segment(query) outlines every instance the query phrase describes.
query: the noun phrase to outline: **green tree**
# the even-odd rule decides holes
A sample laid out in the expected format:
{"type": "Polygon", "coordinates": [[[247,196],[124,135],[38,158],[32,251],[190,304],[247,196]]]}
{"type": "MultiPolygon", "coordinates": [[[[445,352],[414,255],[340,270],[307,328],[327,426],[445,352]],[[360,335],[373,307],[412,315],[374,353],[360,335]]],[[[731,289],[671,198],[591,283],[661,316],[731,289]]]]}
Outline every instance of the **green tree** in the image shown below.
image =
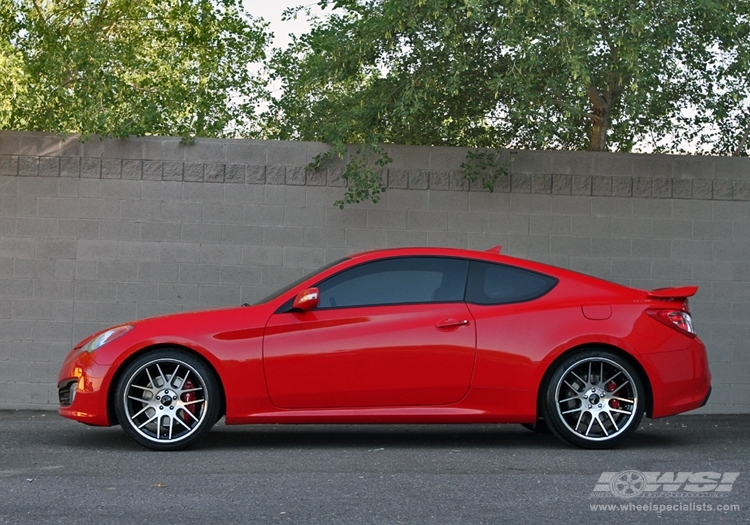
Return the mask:
{"type": "Polygon", "coordinates": [[[710,63],[710,67],[703,71],[702,81],[695,84],[690,91],[690,111],[680,119],[682,124],[678,130],[678,137],[689,142],[693,148],[703,153],[747,156],[750,151],[750,2],[736,2],[732,13],[735,23],[730,26],[728,35],[723,33],[720,45],[713,45],[708,48],[714,58],[710,63]]]}
{"type": "Polygon", "coordinates": [[[264,59],[264,49],[269,39],[265,24],[255,20],[245,13],[240,0],[0,0],[0,128],[119,136],[157,134],[189,137],[198,136],[251,135],[258,129],[254,106],[264,95],[264,84],[247,66],[264,59]]]}
{"type": "MultiPolygon", "coordinates": [[[[386,160],[376,144],[389,143],[505,148],[552,148],[600,151],[630,151],[638,141],[658,141],[676,131],[682,108],[701,93],[717,94],[719,79],[732,64],[750,22],[739,13],[748,6],[746,0],[320,0],[319,5],[330,14],[314,21],[312,30],[271,59],[272,74],[283,86],[267,117],[267,133],[278,138],[295,138],[332,143],[334,153],[341,153],[343,143],[363,143],[382,161],[386,160]]],[[[352,174],[354,186],[361,182],[372,196],[378,194],[371,177],[360,181],[352,174]]],[[[747,99],[748,93],[738,88],[732,92],[747,99]]],[[[704,103],[706,115],[715,108],[704,103]]]]}

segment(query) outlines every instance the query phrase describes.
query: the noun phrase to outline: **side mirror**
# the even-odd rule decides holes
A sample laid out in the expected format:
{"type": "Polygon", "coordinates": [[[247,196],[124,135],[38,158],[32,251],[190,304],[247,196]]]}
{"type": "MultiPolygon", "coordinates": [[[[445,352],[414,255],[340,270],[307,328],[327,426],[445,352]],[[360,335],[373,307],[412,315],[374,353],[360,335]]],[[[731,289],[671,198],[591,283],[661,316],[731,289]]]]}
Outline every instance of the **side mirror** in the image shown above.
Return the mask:
{"type": "Polygon", "coordinates": [[[319,300],[319,292],[318,288],[308,288],[299,293],[294,300],[292,308],[295,310],[304,311],[308,311],[313,309],[318,306],[319,300]]]}

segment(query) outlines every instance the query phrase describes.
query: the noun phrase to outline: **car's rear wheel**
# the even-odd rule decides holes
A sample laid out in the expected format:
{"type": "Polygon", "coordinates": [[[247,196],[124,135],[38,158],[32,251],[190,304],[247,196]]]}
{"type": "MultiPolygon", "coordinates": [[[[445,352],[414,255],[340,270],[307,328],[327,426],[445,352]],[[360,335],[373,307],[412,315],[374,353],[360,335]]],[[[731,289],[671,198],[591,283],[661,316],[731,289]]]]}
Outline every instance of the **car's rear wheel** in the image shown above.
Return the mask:
{"type": "Polygon", "coordinates": [[[215,373],[199,359],[186,351],[175,349],[160,349],[143,355],[128,365],[121,375],[115,392],[115,409],[118,420],[125,432],[139,444],[154,450],[178,450],[189,446],[205,436],[218,419],[220,407],[220,391],[215,373]]]}
{"type": "Polygon", "coordinates": [[[581,447],[598,449],[611,447],[621,442],[637,429],[645,408],[645,391],[637,369],[627,360],[612,352],[604,350],[587,350],[570,356],[556,366],[545,386],[544,413],[545,421],[552,433],[563,440],[581,447]]]}

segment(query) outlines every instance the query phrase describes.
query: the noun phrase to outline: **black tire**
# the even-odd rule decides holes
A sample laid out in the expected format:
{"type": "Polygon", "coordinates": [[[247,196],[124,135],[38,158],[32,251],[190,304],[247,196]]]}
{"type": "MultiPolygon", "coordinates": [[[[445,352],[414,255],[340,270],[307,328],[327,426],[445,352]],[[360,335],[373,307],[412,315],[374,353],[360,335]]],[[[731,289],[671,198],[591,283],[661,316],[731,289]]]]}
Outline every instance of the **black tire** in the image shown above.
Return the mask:
{"type": "Polygon", "coordinates": [[[177,349],[160,349],[142,355],[129,364],[121,374],[116,388],[114,402],[117,418],[125,433],[139,444],[149,449],[162,451],[183,449],[197,442],[208,433],[220,416],[221,397],[218,379],[214,373],[203,361],[186,351],[177,349]]]}
{"type": "Polygon", "coordinates": [[[556,365],[544,387],[544,419],[550,431],[561,440],[584,448],[597,449],[609,448],[623,441],[638,428],[645,409],[646,394],[639,372],[629,361],[610,351],[593,349],[575,353],[556,365]]]}

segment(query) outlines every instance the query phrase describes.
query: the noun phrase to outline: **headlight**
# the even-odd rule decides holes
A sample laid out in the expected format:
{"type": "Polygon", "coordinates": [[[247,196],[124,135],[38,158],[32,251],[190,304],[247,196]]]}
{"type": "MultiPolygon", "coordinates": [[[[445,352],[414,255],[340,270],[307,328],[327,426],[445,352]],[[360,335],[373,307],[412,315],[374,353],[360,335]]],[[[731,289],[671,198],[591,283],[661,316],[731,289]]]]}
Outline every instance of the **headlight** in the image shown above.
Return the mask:
{"type": "Polygon", "coordinates": [[[94,351],[109,342],[118,338],[133,329],[133,325],[122,325],[109,329],[93,338],[81,348],[82,351],[90,352],[94,351]]]}

